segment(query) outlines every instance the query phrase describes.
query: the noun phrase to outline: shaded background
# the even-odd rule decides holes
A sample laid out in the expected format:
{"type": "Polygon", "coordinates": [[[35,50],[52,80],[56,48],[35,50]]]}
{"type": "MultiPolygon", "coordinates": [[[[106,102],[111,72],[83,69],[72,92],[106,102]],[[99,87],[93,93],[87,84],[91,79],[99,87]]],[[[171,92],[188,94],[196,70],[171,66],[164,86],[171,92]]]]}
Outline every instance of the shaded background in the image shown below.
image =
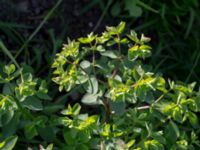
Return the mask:
{"type": "MultiPolygon", "coordinates": [[[[195,81],[199,82],[200,68],[200,64],[199,60],[200,56],[200,12],[198,0],[170,0],[172,1],[154,0],[0,0],[0,39],[9,50],[25,68],[40,77],[48,77],[50,83],[51,78],[51,70],[49,70],[55,54],[60,51],[63,43],[65,43],[68,36],[72,39],[84,36],[91,32],[100,33],[104,30],[106,25],[116,25],[122,20],[127,22],[128,29],[134,29],[139,33],[143,33],[152,38],[151,45],[153,48],[153,56],[147,61],[156,72],[161,72],[168,78],[189,82],[195,81]]],[[[0,67],[10,61],[4,53],[0,53],[0,67]]]]}

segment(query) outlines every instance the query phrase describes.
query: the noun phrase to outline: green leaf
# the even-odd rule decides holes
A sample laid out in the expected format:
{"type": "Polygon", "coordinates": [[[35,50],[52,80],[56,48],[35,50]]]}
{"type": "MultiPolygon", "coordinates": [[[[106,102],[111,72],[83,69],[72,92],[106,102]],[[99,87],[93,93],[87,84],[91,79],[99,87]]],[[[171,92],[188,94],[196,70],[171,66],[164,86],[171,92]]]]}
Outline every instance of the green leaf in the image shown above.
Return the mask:
{"type": "Polygon", "coordinates": [[[54,113],[64,108],[64,105],[62,104],[57,104],[54,103],[50,104],[46,106],[44,106],[44,112],[48,114],[50,113],[54,113]]]}
{"type": "Polygon", "coordinates": [[[130,148],[135,144],[136,140],[131,140],[127,143],[127,147],[130,148]]]}
{"type": "Polygon", "coordinates": [[[190,122],[194,129],[195,127],[195,129],[199,128],[199,123],[198,118],[195,113],[194,113],[190,111],[187,113],[188,117],[188,118],[190,122]]]}
{"type": "Polygon", "coordinates": [[[134,30],[132,30],[129,32],[131,33],[126,36],[131,40],[136,43],[139,43],[139,40],[137,34],[134,30]]]}
{"type": "Polygon", "coordinates": [[[143,45],[135,44],[133,47],[129,48],[128,52],[128,56],[130,60],[134,60],[139,57],[144,59],[145,58],[150,56],[151,54],[151,47],[147,45],[143,45]]]}
{"type": "Polygon", "coordinates": [[[3,141],[1,142],[0,143],[0,149],[3,150],[11,150],[15,147],[16,141],[17,143],[18,137],[16,136],[12,136],[10,137],[9,137],[3,141]]]}
{"type": "Polygon", "coordinates": [[[198,111],[200,111],[200,95],[198,95],[194,100],[198,111]]]}
{"type": "Polygon", "coordinates": [[[149,37],[145,37],[144,34],[141,34],[141,38],[140,41],[144,43],[146,43],[150,41],[151,39],[149,37]]]}
{"type": "Polygon", "coordinates": [[[114,59],[118,58],[117,54],[113,51],[110,51],[108,50],[104,52],[99,53],[103,56],[104,56],[114,59]]]}
{"type": "Polygon", "coordinates": [[[91,63],[89,61],[85,60],[83,60],[80,64],[81,69],[83,69],[85,73],[86,72],[89,74],[91,70],[91,63]]]}
{"type": "Polygon", "coordinates": [[[43,100],[49,100],[49,101],[53,99],[47,94],[42,92],[43,91],[39,91],[36,93],[37,97],[38,97],[43,100]]]}
{"type": "Polygon", "coordinates": [[[86,89],[88,93],[95,94],[97,93],[99,89],[98,88],[98,82],[95,76],[94,76],[90,77],[90,79],[88,81],[86,85],[86,89]]]}
{"type": "Polygon", "coordinates": [[[2,127],[2,133],[4,137],[8,137],[15,134],[18,128],[18,127],[20,120],[20,113],[15,113],[13,118],[12,119],[9,123],[2,127]]]}
{"type": "Polygon", "coordinates": [[[180,91],[187,94],[193,93],[192,92],[193,89],[190,87],[189,87],[183,83],[180,82],[180,83],[174,85],[174,86],[173,90],[178,91],[180,91]]]}
{"type": "Polygon", "coordinates": [[[37,130],[39,134],[44,140],[44,141],[48,142],[52,142],[55,137],[54,130],[52,127],[48,126],[44,127],[45,128],[38,127],[37,130]]]}
{"type": "Polygon", "coordinates": [[[4,71],[8,76],[11,75],[14,71],[15,73],[16,68],[14,64],[9,64],[11,65],[7,65],[4,67],[4,71]]]}
{"type": "MultiPolygon", "coordinates": [[[[83,84],[89,80],[88,77],[88,75],[83,75],[81,74],[82,75],[77,75],[76,78],[77,79],[75,83],[78,84],[83,84]]],[[[85,74],[85,72],[83,73],[85,74]]],[[[70,86],[70,88],[71,88],[71,87],[70,86]]]]}
{"type": "Polygon", "coordinates": [[[31,110],[38,111],[43,110],[42,102],[36,97],[34,96],[30,96],[26,98],[22,103],[23,105],[31,110]]]}
{"type": "Polygon", "coordinates": [[[79,145],[77,149],[84,150],[90,150],[90,149],[87,145],[83,144],[79,145]]]}
{"type": "Polygon", "coordinates": [[[80,104],[76,103],[72,108],[71,105],[68,105],[68,108],[61,111],[61,114],[66,115],[72,115],[77,116],[80,112],[81,108],[80,104]]]}
{"type": "Polygon", "coordinates": [[[180,132],[178,127],[177,127],[176,123],[171,120],[170,122],[170,126],[172,130],[173,128],[173,131],[178,139],[179,135],[180,137],[180,132]]]}
{"type": "Polygon", "coordinates": [[[3,126],[4,126],[10,122],[14,115],[14,110],[11,108],[9,109],[4,113],[1,114],[0,112],[0,118],[3,126]]]}
{"type": "Polygon", "coordinates": [[[86,69],[90,67],[91,65],[91,63],[89,61],[85,60],[83,60],[80,64],[80,66],[84,69],[86,69]]]}
{"type": "Polygon", "coordinates": [[[116,102],[110,101],[111,111],[112,109],[113,113],[119,115],[123,115],[125,112],[125,106],[126,106],[124,102],[116,102]]]}
{"type": "Polygon", "coordinates": [[[128,14],[132,17],[140,17],[142,14],[142,10],[139,6],[135,5],[137,4],[135,0],[125,0],[125,9],[130,13],[128,14]]]}
{"type": "Polygon", "coordinates": [[[100,134],[105,137],[106,137],[110,136],[111,132],[111,125],[109,124],[104,124],[103,129],[100,134]]]}
{"type": "Polygon", "coordinates": [[[183,120],[182,110],[183,111],[179,106],[177,106],[173,108],[172,111],[172,115],[173,119],[179,122],[182,122],[183,120]]]}
{"type": "MultiPolygon", "coordinates": [[[[120,22],[120,24],[116,27],[113,26],[109,27],[107,25],[106,29],[110,35],[118,35],[122,33],[124,29],[126,24],[124,23],[126,22],[120,22]]],[[[112,45],[111,43],[110,45],[112,45]]]]}
{"type": "Polygon", "coordinates": [[[65,141],[68,145],[75,145],[76,141],[77,142],[76,138],[77,132],[75,129],[70,129],[70,130],[66,128],[66,129],[63,130],[64,139],[65,141]]]}
{"type": "Polygon", "coordinates": [[[120,3],[121,2],[116,1],[118,2],[115,2],[111,9],[111,12],[112,16],[116,17],[117,16],[120,14],[121,10],[120,6],[121,8],[120,3]]]}
{"type": "Polygon", "coordinates": [[[151,137],[159,142],[163,144],[166,144],[166,138],[165,140],[164,136],[162,132],[156,132],[152,134],[151,137]]]}
{"type": "Polygon", "coordinates": [[[98,116],[94,115],[89,117],[85,120],[83,121],[82,121],[78,127],[78,129],[83,131],[90,128],[90,129],[94,127],[93,124],[94,126],[97,122],[98,118],[98,116]]]}
{"type": "Polygon", "coordinates": [[[35,125],[42,127],[46,127],[45,126],[46,121],[47,123],[48,117],[43,115],[39,115],[39,116],[34,118],[34,121],[35,125]]]}
{"type": "Polygon", "coordinates": [[[123,32],[125,28],[126,24],[125,22],[119,22],[121,23],[117,26],[117,30],[119,34],[123,32]]]}
{"type": "Polygon", "coordinates": [[[26,73],[22,75],[22,80],[21,78],[22,82],[26,81],[27,82],[32,82],[33,80],[33,75],[29,72],[27,73],[26,73]]]}
{"type": "Polygon", "coordinates": [[[97,51],[100,52],[104,52],[105,50],[105,49],[102,45],[98,45],[96,48],[97,51]]]}
{"type": "Polygon", "coordinates": [[[138,50],[139,52],[139,46],[137,45],[135,45],[129,49],[128,52],[128,56],[129,60],[135,60],[139,55],[138,50]]]}
{"type": "Polygon", "coordinates": [[[49,144],[45,150],[53,150],[53,144],[49,144]]]}
{"type": "Polygon", "coordinates": [[[72,107],[72,111],[73,115],[78,115],[79,114],[81,109],[81,105],[77,103],[72,107]]]}
{"type": "Polygon", "coordinates": [[[88,33],[87,37],[82,37],[78,39],[81,43],[86,44],[88,44],[94,41],[97,36],[93,34],[93,32],[89,34],[88,33]]]}
{"type": "Polygon", "coordinates": [[[92,94],[89,93],[85,94],[81,100],[82,103],[89,105],[97,105],[102,104],[102,102],[99,98],[99,95],[97,94],[92,94]]]}
{"type": "Polygon", "coordinates": [[[63,150],[67,150],[65,149],[70,150],[77,150],[77,147],[73,145],[70,145],[66,144],[60,149],[63,150]]]}
{"type": "Polygon", "coordinates": [[[30,140],[34,138],[34,137],[38,135],[38,132],[37,131],[34,123],[33,123],[26,125],[24,129],[24,131],[26,138],[30,140]]]}
{"type": "Polygon", "coordinates": [[[5,84],[4,84],[2,93],[5,94],[12,94],[12,89],[14,92],[15,84],[9,83],[5,84]]]}

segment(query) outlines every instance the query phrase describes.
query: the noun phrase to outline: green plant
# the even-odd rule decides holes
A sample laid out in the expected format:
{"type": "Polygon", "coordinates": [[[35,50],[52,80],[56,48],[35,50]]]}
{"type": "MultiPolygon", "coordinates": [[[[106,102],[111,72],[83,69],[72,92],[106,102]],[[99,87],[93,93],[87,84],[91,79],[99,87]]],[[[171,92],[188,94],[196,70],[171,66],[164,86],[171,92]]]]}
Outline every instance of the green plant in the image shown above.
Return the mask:
{"type": "Polygon", "coordinates": [[[68,39],[68,44],[64,44],[61,52],[56,54],[56,57],[52,65],[53,71],[53,76],[52,80],[59,85],[59,90],[67,92],[68,96],[75,94],[81,97],[81,103],[69,104],[66,99],[67,107],[58,102],[56,97],[50,98],[45,81],[40,79],[35,79],[31,74],[20,67],[9,53],[9,56],[16,64],[5,65],[3,70],[1,70],[0,82],[2,83],[2,91],[0,95],[0,149],[25,149],[28,147],[35,150],[40,149],[52,150],[79,149],[84,150],[93,149],[108,150],[112,149],[121,150],[129,149],[138,150],[157,150],[168,149],[173,150],[177,149],[186,150],[190,150],[199,149],[200,145],[199,140],[199,120],[197,116],[200,110],[200,92],[194,90],[195,83],[187,85],[181,82],[167,81],[158,73],[153,73],[151,67],[142,61],[151,55],[151,48],[148,44],[151,38],[145,37],[142,33],[139,37],[136,32],[132,30],[129,35],[124,32],[125,27],[125,23],[121,22],[118,26],[106,27],[106,31],[99,36],[91,32],[87,37],[82,37],[77,40],[72,40],[68,39]],[[88,111],[91,107],[95,111],[88,111]]]}
{"type": "Polygon", "coordinates": [[[68,92],[74,89],[76,93],[83,95],[81,101],[87,105],[98,105],[103,108],[101,114],[99,127],[97,130],[99,134],[99,141],[101,149],[195,149],[199,147],[198,134],[199,121],[196,113],[199,112],[199,92],[193,91],[194,83],[187,85],[183,83],[170,81],[167,83],[161,75],[153,73],[148,65],[142,64],[142,60],[151,55],[151,47],[147,44],[151,39],[142,35],[139,37],[133,30],[127,35],[123,33],[126,24],[122,22],[116,27],[107,27],[105,32],[100,36],[91,33],[86,37],[80,38],[76,41],[68,40],[68,44],[64,45],[62,51],[55,56],[57,56],[52,66],[54,69],[54,76],[53,81],[59,84],[60,91],[64,90],[68,92]]]}

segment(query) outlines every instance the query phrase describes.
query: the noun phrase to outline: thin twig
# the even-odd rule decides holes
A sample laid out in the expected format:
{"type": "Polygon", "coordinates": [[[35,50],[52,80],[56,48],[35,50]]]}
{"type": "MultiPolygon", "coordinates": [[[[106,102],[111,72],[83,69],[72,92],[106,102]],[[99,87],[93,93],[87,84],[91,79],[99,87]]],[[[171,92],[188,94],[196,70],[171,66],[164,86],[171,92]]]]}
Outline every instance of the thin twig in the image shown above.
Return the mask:
{"type": "Polygon", "coordinates": [[[107,124],[110,120],[112,112],[111,107],[107,99],[106,99],[102,100],[102,101],[106,111],[106,116],[105,121],[107,124]]]}
{"type": "Polygon", "coordinates": [[[157,103],[161,100],[162,100],[163,97],[167,95],[166,94],[170,92],[171,90],[171,89],[167,91],[167,92],[163,94],[159,97],[150,105],[141,106],[136,108],[138,110],[143,110],[148,109],[153,106],[153,105],[157,103]]]}
{"type": "Polygon", "coordinates": [[[146,106],[137,107],[136,109],[138,110],[142,110],[149,109],[151,106],[150,105],[146,105],[146,106]]]}

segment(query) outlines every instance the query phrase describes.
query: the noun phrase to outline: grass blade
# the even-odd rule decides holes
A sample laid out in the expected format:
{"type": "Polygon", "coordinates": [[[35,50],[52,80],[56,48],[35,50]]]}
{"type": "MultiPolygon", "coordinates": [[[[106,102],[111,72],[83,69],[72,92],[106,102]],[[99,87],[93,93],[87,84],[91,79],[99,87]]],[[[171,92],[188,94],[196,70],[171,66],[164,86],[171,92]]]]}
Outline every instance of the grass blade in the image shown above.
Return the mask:
{"type": "Polygon", "coordinates": [[[16,60],[10,52],[6,47],[0,39],[0,47],[2,50],[11,60],[16,66],[19,70],[20,68],[20,67],[16,60]]]}
{"type": "Polygon", "coordinates": [[[195,16],[195,14],[192,8],[190,8],[190,17],[188,25],[186,32],[184,36],[185,40],[187,38],[192,28],[195,16]]]}

